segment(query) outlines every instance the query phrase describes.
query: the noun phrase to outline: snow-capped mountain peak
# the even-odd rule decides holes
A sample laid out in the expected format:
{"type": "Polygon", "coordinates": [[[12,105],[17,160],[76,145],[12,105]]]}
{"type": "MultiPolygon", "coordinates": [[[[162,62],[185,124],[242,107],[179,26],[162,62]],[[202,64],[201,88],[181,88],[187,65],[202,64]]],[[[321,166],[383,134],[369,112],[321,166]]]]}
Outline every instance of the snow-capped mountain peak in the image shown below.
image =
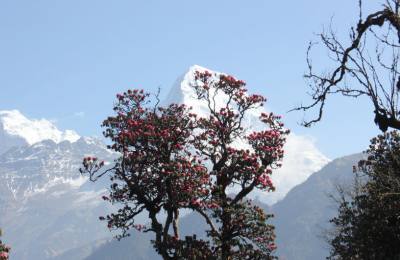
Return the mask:
{"type": "MultiPolygon", "coordinates": [[[[274,193],[269,193],[258,191],[254,192],[253,196],[258,197],[263,202],[271,205],[284,197],[293,187],[302,183],[313,173],[321,168],[330,161],[328,158],[319,151],[315,144],[315,140],[309,137],[302,136],[291,133],[287,139],[285,149],[286,153],[283,162],[283,167],[274,172],[271,177],[277,189],[274,193]]],[[[191,107],[193,112],[202,117],[210,115],[207,103],[203,100],[198,100],[193,85],[198,83],[195,79],[195,71],[203,72],[207,71],[214,75],[216,81],[222,73],[214,71],[198,65],[193,65],[178,79],[172,87],[167,97],[163,102],[164,106],[172,103],[185,104],[191,107]]],[[[255,131],[259,131],[265,128],[264,124],[260,122],[259,117],[262,112],[267,112],[264,106],[249,111],[244,119],[243,126],[248,132],[255,131]]],[[[225,106],[227,97],[224,93],[218,92],[215,96],[215,106],[217,109],[225,106]]],[[[243,140],[236,140],[234,145],[242,148],[248,147],[248,143],[240,142],[243,140]]],[[[213,93],[214,89],[210,89],[210,93],[213,93]]],[[[250,93],[254,91],[249,89],[250,93]]]]}
{"type": "MultiPolygon", "coordinates": [[[[194,112],[200,116],[205,116],[209,114],[207,103],[202,100],[198,100],[196,92],[192,85],[197,83],[195,79],[195,75],[196,71],[203,72],[208,71],[213,74],[213,78],[217,81],[220,75],[225,74],[220,72],[214,71],[198,65],[193,65],[180,77],[176,81],[169,93],[163,104],[167,105],[173,103],[182,103],[192,107],[194,112]]],[[[218,98],[215,99],[215,106],[217,109],[223,107],[228,97],[222,92],[217,93],[218,98]]],[[[212,92],[215,90],[211,89],[209,90],[212,92]]]]}
{"type": "Polygon", "coordinates": [[[80,137],[76,132],[72,130],[60,131],[54,124],[47,120],[43,119],[29,119],[27,118],[17,110],[8,110],[6,111],[0,111],[0,139],[4,139],[7,137],[17,140],[20,139],[19,142],[23,142],[23,141],[27,144],[31,145],[38,142],[49,139],[57,143],[64,141],[68,141],[73,142],[77,141],[80,137]]]}

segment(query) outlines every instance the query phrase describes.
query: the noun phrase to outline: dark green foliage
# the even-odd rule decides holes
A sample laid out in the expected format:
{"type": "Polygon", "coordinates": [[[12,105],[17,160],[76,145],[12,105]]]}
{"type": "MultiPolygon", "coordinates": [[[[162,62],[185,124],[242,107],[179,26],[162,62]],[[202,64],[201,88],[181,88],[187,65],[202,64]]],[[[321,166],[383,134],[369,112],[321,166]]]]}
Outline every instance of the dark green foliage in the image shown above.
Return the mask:
{"type": "Polygon", "coordinates": [[[327,259],[400,259],[400,133],[395,131],[377,137],[371,140],[371,144],[367,152],[368,156],[367,160],[360,161],[358,167],[355,167],[356,179],[355,185],[350,193],[341,190],[340,195],[340,202],[338,216],[331,220],[335,228],[332,233],[329,241],[331,246],[331,256],[327,259]]]}

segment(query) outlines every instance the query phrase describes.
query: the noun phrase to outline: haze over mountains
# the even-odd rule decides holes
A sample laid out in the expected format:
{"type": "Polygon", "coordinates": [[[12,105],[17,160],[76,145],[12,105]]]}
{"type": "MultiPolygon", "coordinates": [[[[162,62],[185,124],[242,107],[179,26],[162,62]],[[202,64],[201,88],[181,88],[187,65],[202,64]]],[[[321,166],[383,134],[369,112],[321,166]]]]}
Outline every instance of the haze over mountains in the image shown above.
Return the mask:
{"type": "MultiPolygon", "coordinates": [[[[97,259],[106,252],[121,252],[136,251],[136,257],[154,257],[154,253],[148,243],[148,239],[134,234],[135,240],[128,240],[120,243],[111,241],[112,235],[98,217],[112,210],[111,206],[100,200],[109,184],[107,177],[96,183],[91,183],[78,172],[83,156],[92,155],[110,162],[118,155],[106,149],[102,141],[96,138],[82,137],[72,130],[61,131],[49,121],[44,119],[38,120],[28,119],[16,110],[0,111],[0,225],[4,232],[4,239],[12,248],[11,259],[23,260],[68,259],[97,259]]],[[[276,215],[278,246],[286,247],[278,252],[290,259],[321,259],[319,258],[293,258],[296,254],[296,244],[316,242],[310,238],[314,226],[332,214],[326,209],[327,197],[322,196],[322,190],[331,190],[334,176],[338,176],[345,170],[344,176],[351,176],[351,167],[355,160],[349,159],[337,160],[325,166],[330,161],[317,148],[312,139],[292,133],[289,137],[285,148],[286,154],[283,162],[284,166],[273,174],[272,179],[278,191],[271,193],[258,192],[252,195],[268,210],[272,210],[276,215]],[[296,236],[290,232],[301,232],[309,236],[296,236]],[[320,172],[312,174],[323,168],[320,172]]],[[[206,70],[196,64],[177,80],[164,104],[172,102],[184,103],[193,107],[193,111],[201,115],[205,114],[204,104],[198,103],[191,88],[194,70],[206,70]]],[[[262,128],[257,119],[262,110],[258,109],[246,118],[246,126],[250,131],[262,128]]],[[[186,223],[192,223],[184,228],[188,233],[196,221],[187,215],[186,223]]],[[[120,253],[121,258],[114,255],[113,259],[140,259],[140,258],[123,258],[124,254],[120,253]]],[[[304,257],[322,255],[318,254],[305,253],[304,257]]],[[[112,107],[110,103],[110,115],[112,107]]]]}

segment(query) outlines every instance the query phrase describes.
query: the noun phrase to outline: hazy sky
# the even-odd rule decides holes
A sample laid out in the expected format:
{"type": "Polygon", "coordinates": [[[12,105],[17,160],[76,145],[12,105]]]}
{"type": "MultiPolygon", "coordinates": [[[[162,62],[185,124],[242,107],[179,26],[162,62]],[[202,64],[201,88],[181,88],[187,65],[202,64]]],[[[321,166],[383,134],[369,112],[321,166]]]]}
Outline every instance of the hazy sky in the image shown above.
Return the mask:
{"type": "MultiPolygon", "coordinates": [[[[244,0],[162,1],[112,1],[90,0],[80,1],[1,0],[0,5],[0,110],[17,109],[28,117],[52,119],[60,129],[73,129],[82,135],[101,135],[100,122],[111,113],[115,94],[129,88],[143,88],[153,92],[160,86],[164,96],[175,80],[194,63],[219,71],[226,72],[246,81],[250,91],[265,95],[268,99],[267,107],[273,111],[284,116],[284,123],[296,133],[314,137],[319,148],[324,154],[331,158],[361,151],[367,147],[370,138],[379,132],[373,122],[372,106],[367,100],[339,98],[330,99],[322,122],[311,128],[303,128],[297,124],[303,119],[303,112],[286,113],[290,108],[310,100],[306,94],[307,86],[302,76],[306,70],[305,53],[309,40],[316,40],[314,33],[320,32],[324,25],[328,25],[332,17],[334,26],[338,32],[347,33],[349,26],[357,21],[357,0],[312,0],[294,1],[244,0]]],[[[320,53],[313,57],[324,72],[327,59],[325,53],[320,53]]]]}

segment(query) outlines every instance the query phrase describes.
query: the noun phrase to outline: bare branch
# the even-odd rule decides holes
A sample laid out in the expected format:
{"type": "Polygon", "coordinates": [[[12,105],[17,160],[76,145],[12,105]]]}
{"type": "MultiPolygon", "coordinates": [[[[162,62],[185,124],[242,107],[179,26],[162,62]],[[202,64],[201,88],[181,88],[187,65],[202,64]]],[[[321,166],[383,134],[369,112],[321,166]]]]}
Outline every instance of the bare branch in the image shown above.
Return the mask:
{"type": "Polygon", "coordinates": [[[398,96],[400,77],[397,66],[399,58],[400,36],[400,18],[398,13],[399,7],[399,1],[387,1],[382,10],[371,13],[363,19],[362,0],[358,0],[359,20],[356,28],[350,30],[350,44],[346,48],[339,40],[331,26],[319,36],[321,43],[329,52],[328,57],[337,64],[329,74],[314,74],[311,56],[311,50],[316,43],[310,43],[307,50],[307,63],[308,71],[305,77],[310,83],[312,102],[308,105],[302,105],[289,111],[306,111],[316,108],[317,112],[316,117],[301,124],[308,127],[322,119],[327,97],[333,94],[338,94],[351,97],[358,97],[364,95],[369,96],[374,106],[375,122],[383,132],[390,127],[400,129],[400,121],[398,113],[398,96]],[[374,56],[369,55],[369,49],[368,45],[372,39],[367,35],[370,35],[376,39],[376,46],[374,56]],[[351,76],[361,88],[348,85],[346,75],[351,76]],[[373,29],[384,29],[387,28],[386,32],[381,36],[373,29]],[[391,53],[385,53],[385,47],[391,48],[391,53]],[[392,59],[388,63],[384,61],[389,55],[392,59]],[[395,35],[397,43],[392,40],[395,35]],[[388,73],[388,78],[382,75],[388,73]]]}

